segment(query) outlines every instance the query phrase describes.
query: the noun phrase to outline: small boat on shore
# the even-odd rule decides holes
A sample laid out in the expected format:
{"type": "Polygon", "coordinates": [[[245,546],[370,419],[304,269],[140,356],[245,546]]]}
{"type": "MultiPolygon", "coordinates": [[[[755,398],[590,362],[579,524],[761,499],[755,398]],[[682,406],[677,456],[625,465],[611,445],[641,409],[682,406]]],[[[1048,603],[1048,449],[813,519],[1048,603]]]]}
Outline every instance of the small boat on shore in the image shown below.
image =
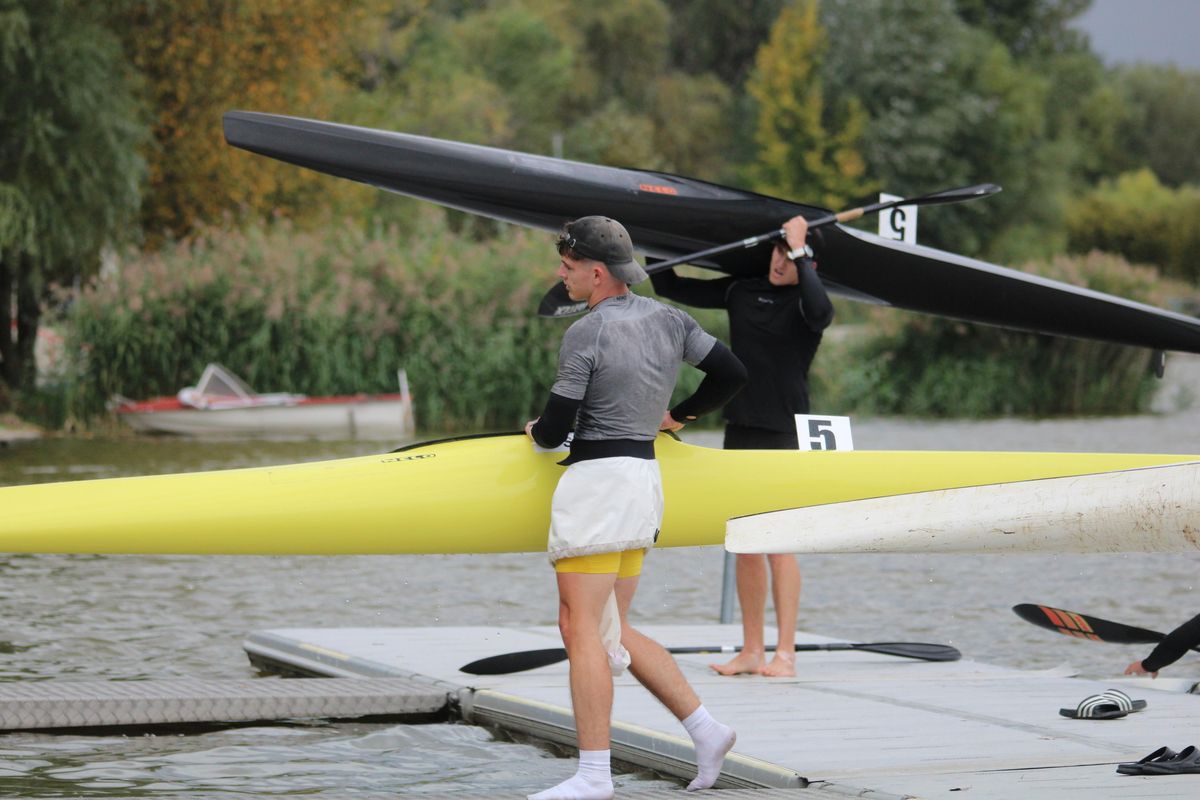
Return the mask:
{"type": "Polygon", "coordinates": [[[408,437],[414,433],[412,402],[404,370],[398,372],[400,392],[392,394],[372,395],[363,394],[314,397],[291,393],[257,393],[240,378],[220,364],[209,362],[196,386],[183,388],[178,394],[139,401],[120,398],[113,411],[137,432],[197,436],[240,436],[391,439],[408,437]]]}

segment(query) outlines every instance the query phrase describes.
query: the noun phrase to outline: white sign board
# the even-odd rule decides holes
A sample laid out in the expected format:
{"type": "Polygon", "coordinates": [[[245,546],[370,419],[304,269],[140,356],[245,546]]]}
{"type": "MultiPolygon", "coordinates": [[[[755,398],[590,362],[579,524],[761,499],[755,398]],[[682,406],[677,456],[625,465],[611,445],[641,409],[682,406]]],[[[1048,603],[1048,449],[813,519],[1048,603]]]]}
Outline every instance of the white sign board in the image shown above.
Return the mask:
{"type": "MultiPolygon", "coordinates": [[[[906,205],[886,209],[879,214],[879,236],[916,245],[917,233],[917,213],[918,207],[914,205],[906,205]]],[[[903,199],[899,196],[881,193],[879,197],[879,202],[890,202],[903,199]]]]}
{"type": "Polygon", "coordinates": [[[854,450],[850,419],[846,416],[812,415],[796,414],[795,419],[800,449],[819,450],[854,450]]]}

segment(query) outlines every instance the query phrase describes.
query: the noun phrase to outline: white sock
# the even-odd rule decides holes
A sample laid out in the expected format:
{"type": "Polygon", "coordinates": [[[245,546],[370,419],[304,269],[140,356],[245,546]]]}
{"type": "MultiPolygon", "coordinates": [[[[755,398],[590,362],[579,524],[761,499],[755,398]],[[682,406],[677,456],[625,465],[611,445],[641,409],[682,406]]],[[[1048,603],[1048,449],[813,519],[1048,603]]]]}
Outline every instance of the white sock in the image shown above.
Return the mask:
{"type": "Polygon", "coordinates": [[[681,722],[693,740],[698,770],[697,777],[686,787],[690,791],[710,788],[720,775],[725,757],[736,741],[736,734],[732,728],[715,720],[701,704],[697,710],[681,722]]]}
{"type": "Polygon", "coordinates": [[[611,779],[610,750],[585,751],[581,750],[579,754],[579,763],[577,773],[571,778],[547,790],[528,796],[528,800],[611,800],[614,795],[614,787],[611,779]]]}

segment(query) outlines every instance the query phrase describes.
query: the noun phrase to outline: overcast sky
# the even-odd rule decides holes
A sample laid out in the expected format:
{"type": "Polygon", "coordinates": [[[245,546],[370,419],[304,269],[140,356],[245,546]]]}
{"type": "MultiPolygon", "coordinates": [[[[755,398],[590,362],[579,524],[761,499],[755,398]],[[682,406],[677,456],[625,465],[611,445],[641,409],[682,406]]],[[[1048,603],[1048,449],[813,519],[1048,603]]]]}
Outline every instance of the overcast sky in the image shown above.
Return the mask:
{"type": "Polygon", "coordinates": [[[1091,38],[1093,50],[1103,58],[1106,64],[1145,62],[1162,64],[1173,63],[1182,68],[1200,69],[1200,0],[1093,0],[1093,6],[1075,21],[1075,26],[1087,32],[1091,38]]]}

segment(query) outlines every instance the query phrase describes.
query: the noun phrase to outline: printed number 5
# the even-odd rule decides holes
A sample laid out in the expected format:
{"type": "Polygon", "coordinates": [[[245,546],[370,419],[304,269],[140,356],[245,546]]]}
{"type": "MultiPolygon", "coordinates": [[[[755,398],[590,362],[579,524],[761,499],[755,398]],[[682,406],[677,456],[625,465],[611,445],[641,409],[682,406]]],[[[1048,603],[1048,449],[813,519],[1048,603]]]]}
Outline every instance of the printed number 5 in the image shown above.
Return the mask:
{"type": "Polygon", "coordinates": [[[831,427],[832,420],[809,419],[809,433],[811,445],[810,450],[837,450],[837,444],[835,435],[831,427]]]}

